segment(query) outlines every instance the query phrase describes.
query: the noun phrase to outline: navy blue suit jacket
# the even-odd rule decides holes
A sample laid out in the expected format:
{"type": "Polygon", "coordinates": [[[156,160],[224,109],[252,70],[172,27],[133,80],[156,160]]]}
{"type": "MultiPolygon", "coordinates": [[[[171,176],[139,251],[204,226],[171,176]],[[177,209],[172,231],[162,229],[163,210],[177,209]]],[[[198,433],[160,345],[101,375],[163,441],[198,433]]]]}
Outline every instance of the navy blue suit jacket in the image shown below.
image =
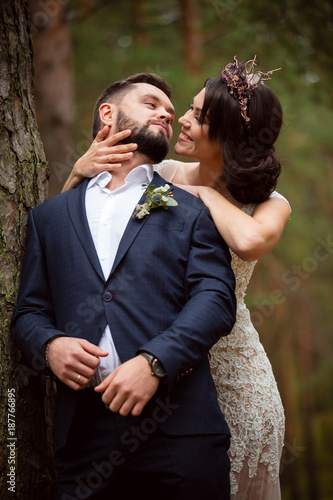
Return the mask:
{"type": "MultiPolygon", "coordinates": [[[[167,400],[176,410],[159,424],[165,432],[176,434],[229,433],[228,427],[218,407],[215,388],[210,372],[208,356],[209,350],[220,337],[231,332],[235,319],[234,276],[230,266],[230,254],[227,246],[216,230],[207,208],[194,196],[173,186],[174,195],[179,204],[167,210],[158,207],[142,219],[131,217],[123,235],[110,276],[105,280],[97,256],[85,213],[85,193],[88,180],[75,188],[48,200],[31,211],[29,215],[26,252],[23,263],[18,299],[12,320],[12,335],[27,362],[35,369],[44,370],[43,347],[54,335],[66,335],[85,339],[97,345],[105,328],[109,323],[118,354],[122,362],[132,358],[142,349],[158,357],[167,371],[167,381],[161,384],[157,396],[167,395],[167,400]]],[[[58,449],[65,443],[75,408],[77,393],[58,380],[55,408],[55,445],[58,449]]],[[[158,187],[166,182],[155,172],[153,182],[158,187]]]]}

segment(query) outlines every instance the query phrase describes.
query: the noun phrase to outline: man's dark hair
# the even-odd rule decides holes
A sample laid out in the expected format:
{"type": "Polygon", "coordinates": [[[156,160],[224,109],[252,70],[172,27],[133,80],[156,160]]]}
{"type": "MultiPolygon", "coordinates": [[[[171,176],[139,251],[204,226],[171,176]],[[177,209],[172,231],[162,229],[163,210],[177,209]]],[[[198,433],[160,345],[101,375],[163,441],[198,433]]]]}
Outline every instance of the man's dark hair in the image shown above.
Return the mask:
{"type": "Polygon", "coordinates": [[[171,98],[171,86],[161,77],[153,73],[137,73],[127,78],[115,82],[109,85],[102,93],[96,102],[93,114],[92,135],[94,140],[101,127],[101,123],[99,115],[99,109],[100,105],[106,102],[111,102],[119,104],[123,98],[131,89],[134,84],[139,83],[146,83],[155,86],[164,92],[170,100],[171,98]]]}

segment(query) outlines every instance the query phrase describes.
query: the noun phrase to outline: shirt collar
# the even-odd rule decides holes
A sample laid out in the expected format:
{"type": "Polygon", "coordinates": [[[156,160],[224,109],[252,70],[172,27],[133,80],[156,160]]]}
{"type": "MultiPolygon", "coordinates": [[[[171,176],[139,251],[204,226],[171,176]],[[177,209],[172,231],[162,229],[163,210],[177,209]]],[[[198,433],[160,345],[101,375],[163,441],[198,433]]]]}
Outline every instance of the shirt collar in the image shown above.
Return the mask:
{"type": "Polygon", "coordinates": [[[142,164],[129,172],[125,179],[125,182],[138,183],[144,183],[148,181],[149,183],[152,181],[153,177],[153,166],[150,164],[142,164]]]}
{"type": "MultiPolygon", "coordinates": [[[[125,183],[150,183],[153,178],[153,166],[150,164],[142,164],[129,172],[125,179],[125,183]]],[[[98,174],[90,180],[88,184],[87,189],[91,188],[92,186],[96,184],[103,188],[111,181],[112,175],[110,172],[105,171],[98,174]]]]}

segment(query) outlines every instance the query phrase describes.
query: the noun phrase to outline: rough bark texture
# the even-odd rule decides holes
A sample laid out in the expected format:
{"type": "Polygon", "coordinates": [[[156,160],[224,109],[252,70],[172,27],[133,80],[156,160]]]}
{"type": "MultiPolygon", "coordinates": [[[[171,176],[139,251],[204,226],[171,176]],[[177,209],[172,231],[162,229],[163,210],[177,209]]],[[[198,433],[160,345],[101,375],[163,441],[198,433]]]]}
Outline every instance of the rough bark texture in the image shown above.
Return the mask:
{"type": "Polygon", "coordinates": [[[10,320],[17,294],[21,262],[24,252],[27,215],[28,211],[47,197],[47,165],[35,118],[33,88],[32,48],[29,27],[28,9],[25,0],[2,0],[0,4],[0,164],[0,306],[0,374],[1,378],[0,393],[0,483],[1,499],[37,500],[50,498],[50,487],[53,475],[52,458],[52,442],[51,409],[54,389],[50,382],[24,366],[16,349],[11,342],[9,331],[10,320]]]}
{"type": "Polygon", "coordinates": [[[59,194],[74,164],[68,161],[74,151],[74,122],[75,118],[72,59],[72,48],[69,27],[66,17],[67,2],[61,2],[54,0],[43,1],[39,0],[29,0],[28,3],[30,11],[32,39],[33,43],[35,77],[34,82],[34,89],[37,121],[50,171],[49,197],[59,194]]]}

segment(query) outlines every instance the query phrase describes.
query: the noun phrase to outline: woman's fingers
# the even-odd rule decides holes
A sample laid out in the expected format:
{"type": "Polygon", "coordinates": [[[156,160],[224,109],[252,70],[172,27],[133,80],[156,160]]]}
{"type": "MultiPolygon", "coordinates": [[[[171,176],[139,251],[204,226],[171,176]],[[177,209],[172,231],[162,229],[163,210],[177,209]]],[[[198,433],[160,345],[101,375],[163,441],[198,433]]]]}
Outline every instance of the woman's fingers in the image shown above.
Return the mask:
{"type": "Polygon", "coordinates": [[[112,168],[119,168],[122,166],[122,162],[129,160],[133,156],[133,152],[137,149],[137,143],[118,144],[118,142],[131,135],[131,130],[124,130],[100,141],[101,137],[105,137],[105,132],[108,127],[105,127],[100,131],[101,135],[97,138],[96,136],[96,155],[94,163],[97,168],[105,167],[108,171],[112,168]]]}
{"type": "Polygon", "coordinates": [[[112,135],[106,139],[106,141],[110,146],[116,144],[120,141],[130,136],[132,132],[130,129],[126,129],[122,131],[112,135]]]}
{"type": "Polygon", "coordinates": [[[99,143],[103,141],[107,136],[109,132],[110,128],[109,126],[104,126],[97,134],[93,142],[95,143],[99,143]]]}
{"type": "Polygon", "coordinates": [[[121,164],[121,162],[128,160],[133,156],[133,152],[127,152],[125,153],[120,153],[116,154],[110,153],[105,155],[105,164],[113,164],[117,163],[121,164]]]}
{"type": "Polygon", "coordinates": [[[78,160],[74,166],[73,171],[78,179],[82,179],[86,177],[91,178],[103,171],[110,171],[118,169],[122,167],[122,162],[129,160],[133,156],[133,152],[137,149],[137,143],[119,144],[118,143],[131,135],[131,130],[127,129],[110,136],[110,127],[104,126],[98,133],[95,139],[86,153],[78,160]]]}

